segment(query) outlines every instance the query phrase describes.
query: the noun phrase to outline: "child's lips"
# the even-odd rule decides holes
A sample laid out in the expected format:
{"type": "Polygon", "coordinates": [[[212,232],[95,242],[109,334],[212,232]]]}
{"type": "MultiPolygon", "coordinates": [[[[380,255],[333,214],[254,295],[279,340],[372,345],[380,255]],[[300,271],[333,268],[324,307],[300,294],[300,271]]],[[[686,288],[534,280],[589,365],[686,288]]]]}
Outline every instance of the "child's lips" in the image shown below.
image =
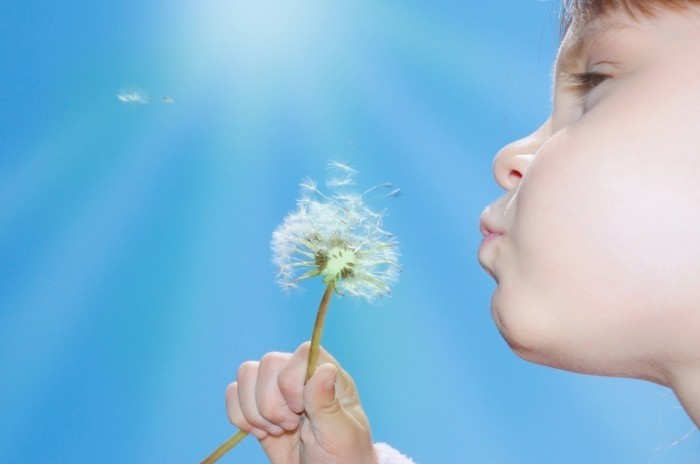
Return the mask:
{"type": "Polygon", "coordinates": [[[497,226],[489,215],[487,215],[487,209],[480,219],[480,223],[479,227],[481,232],[484,237],[482,243],[482,247],[485,242],[490,241],[503,234],[502,228],[497,226]]]}
{"type": "Polygon", "coordinates": [[[493,255],[489,252],[490,246],[493,242],[503,235],[503,232],[493,224],[487,214],[488,210],[487,209],[480,219],[480,230],[483,236],[483,238],[478,251],[478,258],[480,263],[486,272],[494,278],[496,277],[493,268],[493,255]]]}
{"type": "Polygon", "coordinates": [[[502,233],[494,232],[490,232],[485,235],[479,247],[478,252],[478,258],[481,265],[486,270],[488,274],[495,278],[495,275],[493,269],[493,253],[489,253],[490,245],[502,235],[502,233]]]}
{"type": "Polygon", "coordinates": [[[504,234],[497,232],[488,232],[483,238],[479,248],[480,250],[486,247],[493,241],[499,237],[504,234]]]}

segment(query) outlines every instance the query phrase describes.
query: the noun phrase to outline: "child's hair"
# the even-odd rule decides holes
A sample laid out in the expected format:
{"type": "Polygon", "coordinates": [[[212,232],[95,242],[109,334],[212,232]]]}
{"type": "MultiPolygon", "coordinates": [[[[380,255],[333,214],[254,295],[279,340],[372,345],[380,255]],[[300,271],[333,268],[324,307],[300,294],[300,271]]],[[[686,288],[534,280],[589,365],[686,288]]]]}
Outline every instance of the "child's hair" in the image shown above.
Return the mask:
{"type": "Polygon", "coordinates": [[[620,10],[632,15],[641,14],[647,16],[653,16],[655,10],[662,8],[681,9],[695,3],[700,3],[700,0],[562,0],[563,5],[561,19],[562,33],[562,37],[571,24],[573,20],[584,23],[595,19],[600,16],[610,12],[620,10]]]}
{"type": "Polygon", "coordinates": [[[567,23],[576,18],[584,21],[588,21],[596,18],[601,15],[611,11],[620,10],[633,15],[639,13],[649,16],[653,15],[655,9],[664,8],[680,9],[694,3],[700,3],[700,1],[694,0],[563,0],[563,15],[567,23]]]}

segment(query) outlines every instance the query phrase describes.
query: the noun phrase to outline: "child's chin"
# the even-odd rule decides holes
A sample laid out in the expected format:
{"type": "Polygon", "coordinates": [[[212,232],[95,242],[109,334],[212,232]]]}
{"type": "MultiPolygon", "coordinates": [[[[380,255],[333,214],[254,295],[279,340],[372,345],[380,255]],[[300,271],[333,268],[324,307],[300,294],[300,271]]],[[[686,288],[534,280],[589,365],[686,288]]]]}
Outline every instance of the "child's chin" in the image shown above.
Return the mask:
{"type": "Polygon", "coordinates": [[[494,292],[491,302],[491,315],[499,331],[508,344],[517,354],[530,361],[533,354],[541,350],[543,342],[548,338],[547,332],[551,330],[550,324],[542,324],[543,317],[537,315],[537,311],[533,311],[521,298],[512,298],[513,292],[508,292],[504,286],[499,286],[494,292]]]}
{"type": "Polygon", "coordinates": [[[526,361],[562,370],[583,374],[616,377],[635,378],[665,385],[665,380],[650,368],[651,363],[642,359],[630,359],[618,352],[597,352],[591,349],[583,330],[577,331],[580,337],[565,334],[567,328],[534,322],[535,318],[518,318],[515,311],[502,311],[497,307],[492,307],[493,318],[499,331],[513,352],[526,361]]]}
{"type": "Polygon", "coordinates": [[[572,352],[572,343],[563,336],[564,328],[556,325],[562,321],[547,316],[547,308],[540,304],[536,305],[527,305],[520,300],[516,301],[509,301],[506,294],[502,289],[495,291],[492,299],[491,312],[494,322],[502,336],[514,353],[526,361],[557,368],[573,371],[581,371],[583,367],[572,352]]]}

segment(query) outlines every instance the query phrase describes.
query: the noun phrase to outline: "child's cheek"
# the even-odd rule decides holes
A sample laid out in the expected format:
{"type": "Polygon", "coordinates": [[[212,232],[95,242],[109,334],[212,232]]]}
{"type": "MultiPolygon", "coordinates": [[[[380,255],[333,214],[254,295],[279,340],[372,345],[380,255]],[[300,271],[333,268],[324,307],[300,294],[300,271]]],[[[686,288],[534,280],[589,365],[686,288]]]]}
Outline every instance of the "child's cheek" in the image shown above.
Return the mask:
{"type": "Polygon", "coordinates": [[[629,331],[629,318],[623,309],[636,298],[640,287],[628,274],[635,272],[636,246],[631,244],[630,221],[615,186],[596,178],[598,174],[590,162],[570,152],[566,159],[540,153],[540,158],[531,165],[511,205],[512,222],[499,256],[500,272],[499,288],[494,299],[494,309],[505,335],[524,357],[534,361],[576,370],[597,370],[592,364],[599,355],[591,350],[591,346],[601,347],[615,339],[617,333],[629,331]],[[578,363],[578,367],[569,366],[568,362],[578,363]]]}
{"type": "MultiPolygon", "coordinates": [[[[671,287],[682,293],[687,282],[677,273],[693,262],[700,263],[700,246],[696,246],[698,228],[688,228],[688,224],[700,225],[700,220],[691,217],[697,209],[691,207],[692,201],[679,201],[678,187],[673,185],[672,176],[660,173],[661,163],[653,163],[642,154],[626,155],[618,149],[599,147],[594,150],[577,149],[580,143],[563,152],[542,152],[527,174],[516,197],[513,227],[511,235],[514,257],[521,279],[536,291],[554,291],[561,296],[558,311],[599,311],[607,315],[632,307],[637,311],[659,311],[668,293],[658,291],[660,284],[667,290],[671,287]]],[[[690,187],[697,201],[700,197],[700,187],[690,187]]]]}
{"type": "Polygon", "coordinates": [[[572,298],[579,298],[587,293],[584,288],[604,281],[619,273],[613,269],[620,263],[612,255],[620,251],[611,245],[610,239],[616,235],[609,225],[615,212],[603,191],[603,185],[593,186],[590,181],[596,177],[589,163],[579,163],[573,155],[559,156],[542,153],[531,167],[517,195],[517,209],[511,237],[513,241],[514,250],[525,280],[537,288],[555,287],[565,291],[572,298]]]}

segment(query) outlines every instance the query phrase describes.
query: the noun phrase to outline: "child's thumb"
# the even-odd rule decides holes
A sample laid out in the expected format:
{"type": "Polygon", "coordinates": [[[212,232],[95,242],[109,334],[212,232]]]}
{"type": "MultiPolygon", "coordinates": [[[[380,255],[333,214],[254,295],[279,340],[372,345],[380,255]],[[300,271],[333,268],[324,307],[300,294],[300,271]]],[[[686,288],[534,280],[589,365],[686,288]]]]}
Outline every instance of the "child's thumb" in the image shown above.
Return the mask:
{"type": "Polygon", "coordinates": [[[336,366],[330,363],[324,363],[319,366],[307,383],[304,392],[304,408],[307,415],[317,429],[330,433],[342,427],[347,418],[336,396],[336,382],[338,374],[338,370],[336,366]]]}

